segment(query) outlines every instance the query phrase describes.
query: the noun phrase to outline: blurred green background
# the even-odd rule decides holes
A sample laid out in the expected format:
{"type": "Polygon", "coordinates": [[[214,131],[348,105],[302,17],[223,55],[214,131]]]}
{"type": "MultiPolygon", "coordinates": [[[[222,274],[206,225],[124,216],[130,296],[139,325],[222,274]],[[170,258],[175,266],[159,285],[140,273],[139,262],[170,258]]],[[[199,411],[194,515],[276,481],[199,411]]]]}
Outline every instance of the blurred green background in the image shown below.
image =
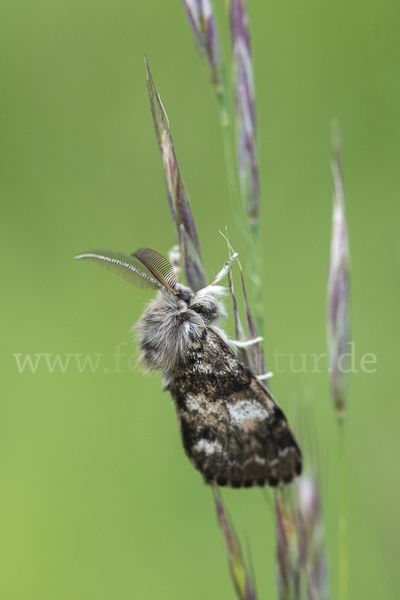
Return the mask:
{"type": "MultiPolygon", "coordinates": [[[[135,364],[137,350],[128,330],[152,295],[135,289],[95,266],[74,262],[74,254],[99,247],[129,251],[150,245],[166,253],[175,241],[165,193],[162,170],[148,104],[143,54],[145,50],[170,121],[179,162],[189,191],[209,277],[226,261],[227,249],[217,230],[228,226],[234,248],[243,251],[230,211],[216,105],[199,61],[180,1],[3,0],[0,7],[1,87],[1,242],[2,246],[0,456],[0,597],[6,600],[217,599],[234,598],[210,492],[183,453],[170,397],[160,391],[160,375],[143,376],[135,364]],[[65,357],[66,353],[101,354],[97,372],[79,371],[73,356],[64,374],[57,365],[50,374],[42,357],[35,374],[27,367],[19,374],[14,354],[41,354],[65,357]],[[119,344],[125,356],[116,372],[114,355],[119,344]]],[[[400,584],[399,372],[398,368],[400,265],[399,222],[400,160],[400,5],[393,0],[250,2],[260,130],[262,217],[265,261],[266,351],[273,370],[272,352],[293,353],[299,369],[299,354],[325,353],[325,295],[331,219],[330,120],[335,115],[343,125],[345,144],[345,179],[352,268],[352,333],[359,372],[352,375],[348,416],[350,599],[397,598],[400,584]],[[366,352],[377,355],[376,373],[362,373],[359,360],[366,352]]],[[[283,358],[284,373],[274,375],[273,390],[283,408],[291,413],[297,397],[303,405],[311,402],[324,501],[331,585],[337,596],[338,488],[336,431],[326,372],[292,374],[283,358]]],[[[260,598],[276,598],[274,569],[275,531],[269,492],[227,490],[223,495],[241,538],[250,544],[260,598]]],[[[215,3],[226,51],[229,47],[225,3],[215,3]]]]}

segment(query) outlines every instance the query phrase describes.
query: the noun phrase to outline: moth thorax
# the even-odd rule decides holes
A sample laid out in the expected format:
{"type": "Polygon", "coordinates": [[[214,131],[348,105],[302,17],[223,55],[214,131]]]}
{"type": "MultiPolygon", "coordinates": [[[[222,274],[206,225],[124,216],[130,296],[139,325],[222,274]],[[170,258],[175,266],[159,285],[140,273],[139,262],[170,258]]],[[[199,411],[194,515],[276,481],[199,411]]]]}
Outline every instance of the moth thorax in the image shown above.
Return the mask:
{"type": "Polygon", "coordinates": [[[160,293],[156,299],[152,301],[137,323],[138,339],[141,351],[141,360],[149,371],[159,369],[165,374],[171,372],[177,365],[186,361],[188,353],[196,342],[201,336],[205,326],[204,319],[198,314],[182,307],[183,300],[160,293]]]}

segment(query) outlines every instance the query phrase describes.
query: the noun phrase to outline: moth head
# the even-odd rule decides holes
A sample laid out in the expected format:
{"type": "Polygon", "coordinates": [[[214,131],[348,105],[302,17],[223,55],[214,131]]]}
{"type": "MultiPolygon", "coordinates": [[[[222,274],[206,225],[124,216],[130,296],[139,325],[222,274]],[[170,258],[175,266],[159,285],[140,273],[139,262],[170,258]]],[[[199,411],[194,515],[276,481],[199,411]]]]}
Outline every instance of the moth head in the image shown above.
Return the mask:
{"type": "Polygon", "coordinates": [[[205,321],[209,323],[225,315],[225,311],[217,298],[225,292],[224,288],[216,285],[227,273],[238,254],[234,254],[209,285],[195,293],[189,288],[178,283],[176,271],[170,261],[162,254],[156,250],[149,248],[142,248],[129,255],[123,253],[106,250],[93,251],[78,255],[76,259],[89,259],[113,272],[139,288],[158,290],[165,294],[171,301],[176,302],[178,309],[182,311],[191,310],[202,316],[205,321]]]}
{"type": "Polygon", "coordinates": [[[190,288],[178,283],[177,283],[175,287],[176,294],[173,299],[177,304],[179,310],[183,312],[187,311],[194,296],[193,292],[190,288]]]}

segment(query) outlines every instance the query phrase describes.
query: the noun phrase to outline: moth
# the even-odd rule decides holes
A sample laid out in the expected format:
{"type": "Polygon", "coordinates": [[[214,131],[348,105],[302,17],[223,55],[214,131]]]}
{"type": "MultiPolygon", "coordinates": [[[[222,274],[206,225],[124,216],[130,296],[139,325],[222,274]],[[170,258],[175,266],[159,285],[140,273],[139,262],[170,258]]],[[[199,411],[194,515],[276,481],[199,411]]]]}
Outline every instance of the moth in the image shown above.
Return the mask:
{"type": "Polygon", "coordinates": [[[238,254],[234,254],[209,285],[196,292],[177,282],[178,267],[159,252],[150,248],[142,248],[131,255],[110,251],[94,251],[81,254],[74,258],[94,261],[138,287],[158,291],[157,296],[148,305],[135,327],[140,349],[140,360],[147,371],[162,370],[163,387],[171,393],[177,413],[184,449],[194,467],[200,471],[206,483],[235,488],[267,485],[276,486],[288,483],[301,473],[302,465],[300,449],[283,413],[266,387],[242,361],[230,346],[227,336],[218,326],[219,320],[227,316],[221,298],[226,290],[218,284],[228,272],[238,254]]]}

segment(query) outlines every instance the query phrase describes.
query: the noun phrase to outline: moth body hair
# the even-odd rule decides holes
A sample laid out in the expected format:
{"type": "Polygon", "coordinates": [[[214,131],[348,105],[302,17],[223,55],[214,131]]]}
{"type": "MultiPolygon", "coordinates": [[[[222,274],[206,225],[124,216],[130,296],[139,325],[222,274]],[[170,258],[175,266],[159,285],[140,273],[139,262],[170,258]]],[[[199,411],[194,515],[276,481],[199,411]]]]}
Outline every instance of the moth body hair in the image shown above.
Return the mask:
{"type": "MultiPolygon", "coordinates": [[[[143,365],[146,372],[161,370],[163,375],[163,389],[168,389],[173,370],[179,365],[184,366],[189,353],[202,337],[207,327],[211,327],[221,319],[227,316],[225,309],[219,298],[227,292],[223,286],[208,286],[195,293],[190,289],[178,283],[175,288],[175,294],[166,289],[160,290],[155,298],[151,301],[134,327],[136,332],[140,351],[139,362],[143,365]]],[[[216,326],[217,333],[221,332],[225,340],[226,335],[216,326]]]]}

